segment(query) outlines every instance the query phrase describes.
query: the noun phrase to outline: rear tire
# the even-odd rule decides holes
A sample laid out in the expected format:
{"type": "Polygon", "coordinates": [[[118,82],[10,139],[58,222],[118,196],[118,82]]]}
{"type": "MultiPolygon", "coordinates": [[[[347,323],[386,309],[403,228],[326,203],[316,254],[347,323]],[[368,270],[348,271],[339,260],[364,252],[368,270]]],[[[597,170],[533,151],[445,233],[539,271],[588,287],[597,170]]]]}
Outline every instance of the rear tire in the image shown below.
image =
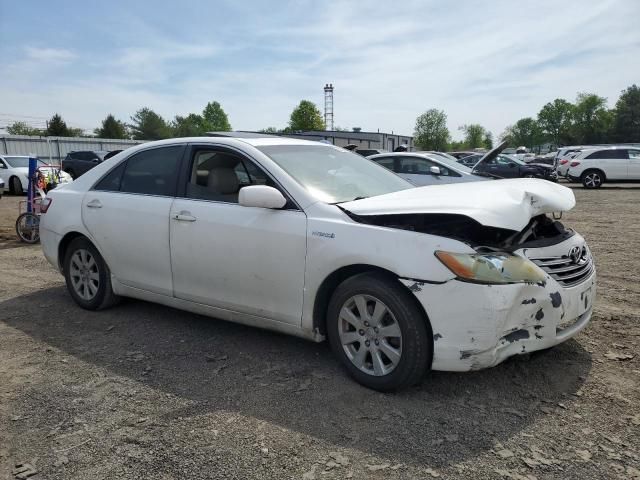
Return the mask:
{"type": "Polygon", "coordinates": [[[598,170],[587,170],[582,174],[581,178],[584,188],[600,188],[605,180],[604,174],[598,170]]]}
{"type": "Polygon", "coordinates": [[[400,389],[419,383],[430,367],[433,345],[428,322],[413,296],[394,278],[376,273],[363,273],[350,278],[339,285],[333,294],[328,307],[326,325],[330,345],[349,373],[356,381],[369,388],[380,391],[391,391],[400,389]]]}
{"type": "Polygon", "coordinates": [[[74,301],[81,307],[88,310],[94,310],[105,309],[118,303],[119,297],[114,294],[112,288],[110,271],[101,255],[89,240],[83,237],[79,237],[71,241],[66,251],[63,264],[64,274],[67,288],[74,301]]]}
{"type": "Polygon", "coordinates": [[[19,195],[23,194],[23,190],[21,182],[19,178],[17,177],[11,177],[9,184],[10,193],[13,195],[19,195]]]}

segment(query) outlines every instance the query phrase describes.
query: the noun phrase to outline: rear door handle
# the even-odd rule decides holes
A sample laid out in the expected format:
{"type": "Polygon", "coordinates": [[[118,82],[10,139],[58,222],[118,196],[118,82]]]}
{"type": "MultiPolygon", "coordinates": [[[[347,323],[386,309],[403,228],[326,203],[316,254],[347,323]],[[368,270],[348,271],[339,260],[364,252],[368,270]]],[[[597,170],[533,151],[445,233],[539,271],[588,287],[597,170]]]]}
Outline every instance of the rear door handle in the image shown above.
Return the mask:
{"type": "Polygon", "coordinates": [[[97,199],[94,199],[87,203],[87,207],[90,208],[102,208],[102,206],[101,202],[97,199]]]}
{"type": "Polygon", "coordinates": [[[181,212],[178,214],[174,214],[172,218],[175,220],[180,221],[190,222],[194,222],[196,221],[196,217],[192,216],[189,212],[181,212]]]}

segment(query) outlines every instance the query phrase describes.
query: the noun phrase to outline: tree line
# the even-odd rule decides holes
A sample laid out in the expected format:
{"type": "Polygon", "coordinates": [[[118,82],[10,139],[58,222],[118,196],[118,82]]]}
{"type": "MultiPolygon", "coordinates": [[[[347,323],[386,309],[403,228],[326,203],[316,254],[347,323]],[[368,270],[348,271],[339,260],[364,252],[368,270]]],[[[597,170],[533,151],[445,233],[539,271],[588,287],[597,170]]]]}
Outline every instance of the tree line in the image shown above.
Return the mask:
{"type": "MultiPolygon", "coordinates": [[[[640,88],[634,84],[623,91],[613,108],[607,108],[607,99],[592,93],[579,93],[574,103],[558,98],[544,105],[535,118],[529,117],[522,118],[506,128],[499,138],[514,147],[523,146],[531,148],[547,143],[557,146],[568,145],[611,143],[640,143],[640,88]]],[[[479,124],[464,125],[458,128],[465,134],[462,141],[452,141],[447,125],[447,117],[444,111],[431,108],[417,118],[414,135],[414,142],[417,147],[424,150],[456,150],[480,148],[491,148],[493,144],[493,134],[479,124]]]]}
{"type": "MultiPolygon", "coordinates": [[[[99,127],[93,130],[94,137],[114,139],[157,140],[169,138],[202,136],[211,131],[232,131],[228,116],[218,101],[212,101],[207,104],[201,113],[191,113],[184,116],[176,115],[173,120],[168,121],[148,107],[141,108],[132,115],[129,122],[124,122],[115,118],[113,114],[108,114],[99,127]]],[[[302,100],[292,111],[288,125],[281,129],[272,126],[261,131],[268,133],[283,133],[304,130],[324,130],[324,122],[320,111],[315,104],[307,100],[302,100]]],[[[56,113],[49,120],[45,129],[34,128],[23,122],[15,122],[7,127],[7,133],[17,135],[74,137],[86,136],[82,129],[69,127],[60,115],[56,113]]]]}

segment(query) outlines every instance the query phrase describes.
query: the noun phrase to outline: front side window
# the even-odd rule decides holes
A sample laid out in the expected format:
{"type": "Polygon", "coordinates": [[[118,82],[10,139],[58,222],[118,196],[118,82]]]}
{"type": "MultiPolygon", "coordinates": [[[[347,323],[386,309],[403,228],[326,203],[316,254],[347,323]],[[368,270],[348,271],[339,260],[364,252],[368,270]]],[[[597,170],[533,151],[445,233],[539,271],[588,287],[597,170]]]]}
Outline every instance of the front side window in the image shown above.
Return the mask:
{"type": "Polygon", "coordinates": [[[230,203],[237,203],[239,191],[242,187],[253,185],[267,185],[277,188],[273,181],[257,166],[252,162],[235,154],[213,149],[195,150],[192,160],[191,172],[186,191],[186,198],[225,202],[230,203]]]}
{"type": "Polygon", "coordinates": [[[377,163],[366,158],[338,147],[327,145],[269,145],[256,147],[284,170],[290,176],[317,199],[329,203],[341,203],[360,198],[371,197],[415,187],[413,185],[377,163]]]}
{"type": "Polygon", "coordinates": [[[628,155],[630,159],[636,160],[640,160],[640,150],[628,150],[628,155]]]}

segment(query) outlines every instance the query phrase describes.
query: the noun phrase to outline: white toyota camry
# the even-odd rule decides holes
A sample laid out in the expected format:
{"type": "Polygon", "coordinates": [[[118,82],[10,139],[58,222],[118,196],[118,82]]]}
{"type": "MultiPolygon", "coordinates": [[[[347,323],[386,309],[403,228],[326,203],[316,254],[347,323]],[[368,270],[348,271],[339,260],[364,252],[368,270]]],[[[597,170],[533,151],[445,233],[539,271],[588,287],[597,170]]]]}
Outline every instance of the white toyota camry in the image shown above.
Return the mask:
{"type": "Polygon", "coordinates": [[[75,181],[49,192],[40,225],[42,246],[47,259],[64,274],[69,293],[82,308],[93,310],[112,306],[119,296],[134,297],[226,320],[272,329],[316,341],[327,340],[354,379],[377,390],[392,390],[418,382],[428,369],[463,371],[493,366],[513,355],[547,348],[570,338],[586,326],[591,317],[596,284],[594,263],[583,238],[550,216],[571,209],[576,202],[571,190],[544,180],[514,179],[416,188],[388,170],[359,155],[326,144],[268,136],[181,138],[148,143],[129,149],[100,164],[75,181]]]}

